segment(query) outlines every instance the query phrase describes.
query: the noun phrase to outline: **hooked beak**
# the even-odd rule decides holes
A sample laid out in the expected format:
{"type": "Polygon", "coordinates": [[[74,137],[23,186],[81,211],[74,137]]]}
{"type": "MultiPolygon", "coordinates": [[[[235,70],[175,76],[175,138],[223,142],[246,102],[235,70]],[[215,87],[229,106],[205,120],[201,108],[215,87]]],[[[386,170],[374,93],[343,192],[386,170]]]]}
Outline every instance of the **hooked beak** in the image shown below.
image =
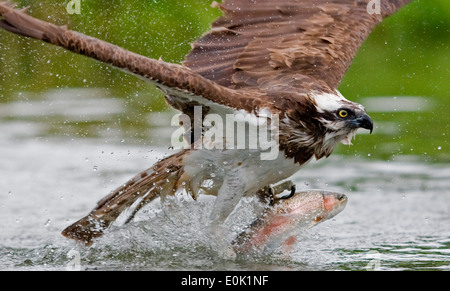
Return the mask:
{"type": "Polygon", "coordinates": [[[373,123],[370,117],[365,113],[363,115],[357,118],[356,118],[355,122],[356,121],[358,127],[370,130],[370,133],[372,133],[373,129],[373,123]]]}

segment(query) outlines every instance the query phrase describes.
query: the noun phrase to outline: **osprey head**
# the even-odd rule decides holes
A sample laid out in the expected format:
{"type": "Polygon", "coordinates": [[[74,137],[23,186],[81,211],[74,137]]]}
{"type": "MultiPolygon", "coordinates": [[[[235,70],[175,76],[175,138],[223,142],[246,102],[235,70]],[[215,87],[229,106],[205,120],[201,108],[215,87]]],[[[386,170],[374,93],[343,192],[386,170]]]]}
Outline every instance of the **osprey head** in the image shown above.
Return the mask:
{"type": "Polygon", "coordinates": [[[325,145],[329,144],[331,146],[340,142],[349,145],[351,144],[351,140],[355,135],[358,128],[362,128],[370,130],[370,134],[373,129],[373,123],[371,119],[367,114],[363,106],[359,104],[345,99],[337,90],[335,94],[328,93],[312,94],[310,96],[317,112],[317,120],[322,124],[326,131],[323,143],[325,145]]]}
{"type": "Polygon", "coordinates": [[[331,154],[338,143],[351,144],[351,140],[354,136],[358,128],[364,128],[373,131],[373,125],[372,121],[365,111],[362,105],[347,100],[337,91],[332,93],[324,92],[316,92],[308,94],[304,101],[286,112],[285,118],[280,121],[280,149],[284,150],[286,158],[294,158],[296,163],[303,164],[309,161],[314,155],[316,159],[327,157],[331,154]]]}

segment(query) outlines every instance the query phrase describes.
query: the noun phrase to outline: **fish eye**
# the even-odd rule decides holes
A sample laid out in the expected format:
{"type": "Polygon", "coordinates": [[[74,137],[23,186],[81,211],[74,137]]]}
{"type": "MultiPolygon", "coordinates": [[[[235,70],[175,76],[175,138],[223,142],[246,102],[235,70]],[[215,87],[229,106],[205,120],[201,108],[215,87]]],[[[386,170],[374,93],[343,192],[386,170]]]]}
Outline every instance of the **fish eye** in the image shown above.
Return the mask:
{"type": "Polygon", "coordinates": [[[345,199],[345,195],[343,194],[339,194],[338,196],[337,194],[337,198],[340,202],[341,201],[345,199]]]}
{"type": "Polygon", "coordinates": [[[350,113],[346,110],[344,109],[340,109],[338,113],[339,117],[344,118],[346,118],[349,114],[350,113]]]}

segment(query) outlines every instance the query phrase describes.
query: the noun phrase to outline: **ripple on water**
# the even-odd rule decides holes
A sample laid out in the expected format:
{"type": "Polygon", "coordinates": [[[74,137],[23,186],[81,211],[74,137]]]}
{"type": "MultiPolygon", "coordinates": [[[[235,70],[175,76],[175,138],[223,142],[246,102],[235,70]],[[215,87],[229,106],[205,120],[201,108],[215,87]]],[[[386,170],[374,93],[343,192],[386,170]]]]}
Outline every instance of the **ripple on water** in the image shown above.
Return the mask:
{"type": "MultiPolygon", "coordinates": [[[[241,257],[232,260],[218,256],[217,246],[209,238],[205,227],[212,202],[207,199],[197,202],[182,200],[179,207],[165,210],[157,204],[125,228],[116,227],[90,248],[77,246],[59,235],[62,229],[89,211],[95,203],[112,189],[169,152],[164,149],[153,149],[122,143],[108,143],[103,140],[50,140],[24,135],[19,142],[15,135],[0,131],[2,148],[0,152],[0,175],[9,179],[0,179],[0,268],[8,270],[64,270],[76,257],[68,256],[72,249],[78,252],[81,269],[110,270],[115,269],[160,270],[201,269],[213,270],[274,269],[312,270],[337,269],[364,270],[369,263],[382,269],[402,270],[426,269],[449,270],[450,232],[449,202],[450,196],[450,168],[446,165],[427,164],[413,161],[391,162],[345,159],[345,166],[338,156],[310,165],[292,178],[301,190],[317,188],[345,193],[349,199],[346,209],[336,217],[302,234],[289,259],[278,254],[241,257]],[[98,166],[97,171],[92,171],[94,165],[98,166]]],[[[252,218],[243,214],[228,222],[231,235],[235,233],[252,218]]],[[[4,122],[1,126],[7,128],[10,123],[4,122]]]]}

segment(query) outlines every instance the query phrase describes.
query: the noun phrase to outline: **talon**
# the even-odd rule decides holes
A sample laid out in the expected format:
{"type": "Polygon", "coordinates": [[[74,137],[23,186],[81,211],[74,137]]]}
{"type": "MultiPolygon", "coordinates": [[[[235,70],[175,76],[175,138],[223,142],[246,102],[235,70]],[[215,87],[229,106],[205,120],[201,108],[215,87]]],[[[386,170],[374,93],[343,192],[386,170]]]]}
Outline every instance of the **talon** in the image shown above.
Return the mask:
{"type": "Polygon", "coordinates": [[[275,200],[275,196],[274,194],[275,192],[273,188],[272,187],[268,187],[267,192],[269,195],[269,205],[274,205],[275,200]]]}
{"type": "Polygon", "coordinates": [[[259,201],[265,204],[273,205],[275,196],[276,193],[274,188],[269,186],[266,186],[257,191],[256,193],[259,199],[259,201]]]}
{"type": "Polygon", "coordinates": [[[283,196],[278,199],[288,199],[292,197],[295,193],[296,192],[296,188],[295,185],[292,185],[291,187],[291,191],[287,196],[283,196]]]}
{"type": "Polygon", "coordinates": [[[295,194],[296,190],[296,186],[294,185],[293,184],[291,188],[291,192],[290,195],[286,198],[289,198],[293,196],[295,194]]]}

